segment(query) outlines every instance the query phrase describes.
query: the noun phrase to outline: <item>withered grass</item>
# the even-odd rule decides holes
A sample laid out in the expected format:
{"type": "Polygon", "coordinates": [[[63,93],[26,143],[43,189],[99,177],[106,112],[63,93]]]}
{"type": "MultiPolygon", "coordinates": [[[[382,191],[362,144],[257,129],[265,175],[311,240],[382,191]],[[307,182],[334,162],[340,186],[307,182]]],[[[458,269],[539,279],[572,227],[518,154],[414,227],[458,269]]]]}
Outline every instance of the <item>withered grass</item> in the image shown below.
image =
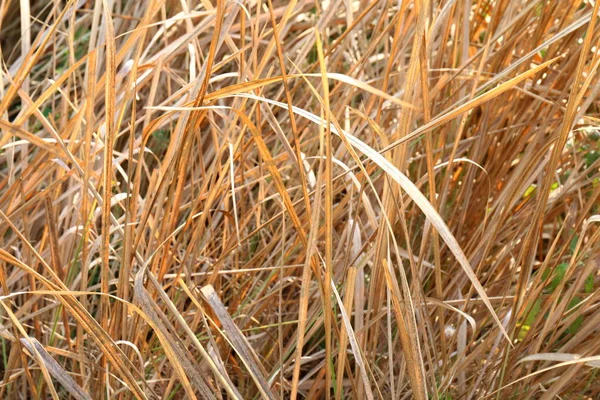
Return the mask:
{"type": "Polygon", "coordinates": [[[64,399],[302,399],[596,399],[600,394],[600,101],[600,52],[599,1],[585,0],[332,0],[68,1],[0,0],[0,398],[64,399]]]}

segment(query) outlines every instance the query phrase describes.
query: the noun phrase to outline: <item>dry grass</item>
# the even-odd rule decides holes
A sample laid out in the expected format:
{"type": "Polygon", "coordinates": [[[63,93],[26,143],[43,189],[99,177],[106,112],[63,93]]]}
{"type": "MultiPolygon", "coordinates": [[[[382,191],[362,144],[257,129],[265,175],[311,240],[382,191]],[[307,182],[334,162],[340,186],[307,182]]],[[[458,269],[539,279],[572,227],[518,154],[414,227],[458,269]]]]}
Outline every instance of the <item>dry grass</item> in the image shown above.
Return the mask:
{"type": "Polygon", "coordinates": [[[445,399],[588,399],[600,397],[600,364],[600,102],[600,29],[597,0],[426,0],[228,1],[220,0],[68,1],[0,0],[0,380],[0,398],[150,399],[207,398],[445,399]]]}

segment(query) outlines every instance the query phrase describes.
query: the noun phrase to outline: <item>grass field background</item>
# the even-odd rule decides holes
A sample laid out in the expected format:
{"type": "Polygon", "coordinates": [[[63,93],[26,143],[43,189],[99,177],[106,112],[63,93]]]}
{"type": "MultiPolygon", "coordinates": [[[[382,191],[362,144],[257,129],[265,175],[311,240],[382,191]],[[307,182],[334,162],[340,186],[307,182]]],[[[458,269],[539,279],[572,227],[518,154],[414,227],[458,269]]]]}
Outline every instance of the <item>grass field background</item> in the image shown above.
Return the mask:
{"type": "Polygon", "coordinates": [[[13,399],[259,399],[597,399],[600,394],[600,228],[600,37],[598,0],[291,0],[142,0],[0,0],[0,398],[13,399]]]}

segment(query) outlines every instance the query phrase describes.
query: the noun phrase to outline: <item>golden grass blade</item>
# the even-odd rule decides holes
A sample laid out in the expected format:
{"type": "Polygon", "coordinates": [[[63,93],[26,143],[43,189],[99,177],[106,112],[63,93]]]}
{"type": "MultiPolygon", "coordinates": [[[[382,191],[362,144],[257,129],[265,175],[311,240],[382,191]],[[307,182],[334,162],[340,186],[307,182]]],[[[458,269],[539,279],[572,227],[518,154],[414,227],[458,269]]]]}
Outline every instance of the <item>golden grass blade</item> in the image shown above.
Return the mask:
{"type": "MultiPolygon", "coordinates": [[[[53,155],[60,158],[65,157],[60,150],[54,146],[53,146],[29,132],[3,119],[0,119],[0,126],[4,131],[3,139],[7,142],[10,137],[14,134],[16,136],[30,143],[39,148],[43,149],[53,155]]],[[[1,147],[3,148],[7,145],[5,144],[1,147]]]]}
{"type": "MultiPolygon", "coordinates": [[[[338,353],[338,361],[336,373],[335,392],[336,400],[341,399],[343,387],[344,368],[346,367],[346,359],[348,340],[348,331],[353,328],[348,321],[349,329],[346,325],[347,314],[352,314],[352,306],[356,279],[357,269],[354,267],[350,267],[346,276],[347,283],[343,303],[340,298],[338,300],[344,323],[340,331],[340,335],[338,353]]],[[[365,383],[365,390],[369,391],[370,387],[368,377],[365,372],[362,378],[365,383]]],[[[358,364],[362,374],[363,364],[358,364]]],[[[356,343],[357,349],[359,345],[356,343]]]]}
{"type": "MultiPolygon", "coordinates": [[[[283,76],[269,77],[271,78],[258,79],[251,82],[245,82],[229,86],[214,92],[208,93],[205,97],[205,101],[213,101],[236,94],[245,93],[270,85],[284,81],[283,76]]],[[[416,107],[384,92],[366,83],[340,73],[325,72],[327,78],[333,80],[341,82],[352,86],[356,88],[382,98],[391,103],[404,108],[415,109],[416,107]]],[[[285,79],[300,79],[304,77],[321,77],[323,74],[314,74],[309,73],[305,74],[287,74],[285,79]]]]}
{"type": "MultiPolygon", "coordinates": [[[[194,335],[190,334],[190,336],[206,361],[225,389],[232,398],[242,399],[242,396],[237,389],[224,369],[223,364],[221,360],[214,360],[206,351],[203,346],[199,343],[194,335]]],[[[179,279],[179,283],[193,303],[201,310],[201,305],[192,293],[183,280],[179,279]]]]}
{"type": "MultiPolygon", "coordinates": [[[[331,288],[334,294],[340,308],[340,311],[344,325],[345,331],[347,333],[354,357],[358,365],[361,372],[366,395],[369,400],[374,399],[366,370],[365,364],[353,329],[350,322],[350,319],[346,311],[346,307],[342,301],[333,281],[331,281],[331,288]]],[[[341,367],[338,371],[338,380],[341,375],[340,373],[341,367]]],[[[351,302],[350,298],[349,302],[351,302]]]]}
{"type": "MultiPolygon", "coordinates": [[[[300,296],[298,310],[298,324],[296,341],[295,345],[296,349],[292,376],[291,399],[297,398],[300,375],[301,361],[305,339],[306,330],[308,323],[307,319],[308,315],[310,288],[310,284],[312,275],[311,270],[311,262],[315,253],[319,250],[317,249],[318,229],[318,222],[320,218],[321,197],[320,193],[321,185],[318,185],[315,195],[316,203],[312,209],[311,222],[306,247],[306,255],[302,271],[301,280],[300,296]]],[[[321,167],[318,172],[321,173],[321,167]]]]}
{"type": "MultiPolygon", "coordinates": [[[[410,313],[402,304],[403,298],[397,281],[391,270],[387,260],[383,259],[382,262],[386,284],[391,296],[393,305],[393,309],[404,353],[407,359],[407,364],[411,366],[417,365],[422,362],[420,355],[420,345],[417,341],[416,330],[414,324],[409,320],[413,320],[412,315],[404,315],[410,313]]],[[[425,397],[427,392],[426,383],[424,379],[423,371],[409,371],[412,389],[415,398],[420,398],[425,397]]]]}
{"type": "Polygon", "coordinates": [[[178,340],[169,333],[158,312],[156,304],[148,294],[143,285],[143,280],[144,274],[138,271],[135,281],[134,291],[136,300],[153,325],[154,331],[164,349],[165,353],[171,364],[178,378],[188,397],[192,399],[196,398],[194,389],[191,385],[190,379],[200,392],[203,398],[210,399],[215,399],[214,395],[200,374],[196,370],[193,364],[185,353],[178,340]]]}
{"type": "MultiPolygon", "coordinates": [[[[537,354],[533,354],[522,358],[518,361],[519,363],[535,361],[562,362],[566,362],[578,360],[582,358],[581,354],[561,353],[541,353],[537,354]]],[[[600,360],[585,362],[585,365],[595,368],[600,368],[600,360]]]]}
{"type": "MultiPolygon", "coordinates": [[[[108,293],[110,274],[110,237],[111,219],[110,221],[113,174],[113,149],[115,137],[114,126],[116,94],[115,95],[116,56],[113,21],[112,20],[112,13],[106,0],[102,0],[105,17],[106,53],[106,72],[105,99],[106,109],[104,147],[103,183],[102,184],[103,189],[102,196],[103,200],[102,211],[102,260],[101,281],[103,293],[108,293]]],[[[108,328],[109,310],[109,305],[106,299],[103,299],[101,314],[101,327],[106,330],[108,328]]]]}
{"type": "Polygon", "coordinates": [[[263,397],[269,399],[276,399],[277,397],[272,391],[265,378],[266,372],[261,366],[259,359],[246,339],[232,319],[212,286],[208,285],[201,288],[201,293],[216,315],[223,326],[222,334],[226,336],[234,349],[250,373],[263,397]]]}
{"type": "MultiPolygon", "coordinates": [[[[282,75],[281,75],[285,93],[286,101],[289,107],[288,112],[294,141],[295,159],[298,165],[300,173],[300,177],[304,198],[305,206],[309,214],[310,212],[310,203],[308,195],[307,183],[307,179],[301,164],[302,164],[302,156],[300,148],[300,143],[297,125],[295,115],[290,109],[292,105],[292,96],[288,82],[284,56],[280,38],[279,39],[280,30],[276,22],[273,7],[272,1],[268,0],[268,6],[271,22],[273,29],[273,37],[271,43],[275,43],[276,46],[278,59],[282,75]]],[[[288,9],[292,10],[295,5],[293,0],[290,5],[288,3],[288,9]]]]}
{"type": "Polygon", "coordinates": [[[35,338],[28,338],[30,339],[21,338],[21,343],[33,354],[38,353],[40,357],[40,360],[53,378],[59,382],[69,393],[73,397],[78,400],[92,400],[91,396],[82,389],[60,364],[57,363],[54,359],[35,338]]]}
{"type": "MultiPolygon", "coordinates": [[[[320,126],[321,142],[324,142],[325,152],[325,172],[324,176],[325,184],[324,202],[325,216],[325,273],[324,278],[325,282],[324,287],[324,317],[326,358],[325,371],[325,382],[326,398],[329,399],[332,386],[332,367],[333,363],[332,334],[333,306],[331,300],[332,295],[329,283],[332,281],[333,271],[333,164],[333,158],[331,126],[331,113],[329,97],[329,84],[321,39],[319,32],[315,31],[317,51],[321,73],[321,81],[323,92],[322,114],[323,112],[325,124],[320,126]]],[[[292,110],[288,111],[293,114],[292,110]]]]}
{"type": "Polygon", "coordinates": [[[576,358],[572,360],[561,362],[552,366],[533,372],[508,384],[505,385],[499,389],[483,397],[484,398],[488,398],[509,387],[516,384],[521,381],[529,379],[534,376],[559,368],[579,364],[586,364],[590,363],[595,366],[600,362],[600,356],[592,356],[586,357],[576,358]]]}

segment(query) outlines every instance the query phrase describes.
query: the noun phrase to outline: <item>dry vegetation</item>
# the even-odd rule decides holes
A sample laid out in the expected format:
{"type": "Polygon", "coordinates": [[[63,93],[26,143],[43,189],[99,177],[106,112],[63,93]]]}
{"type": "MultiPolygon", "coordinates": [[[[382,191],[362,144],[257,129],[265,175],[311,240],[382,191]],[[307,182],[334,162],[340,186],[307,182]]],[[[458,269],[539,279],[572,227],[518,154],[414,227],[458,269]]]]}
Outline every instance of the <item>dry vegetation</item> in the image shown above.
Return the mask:
{"type": "Polygon", "coordinates": [[[338,0],[316,1],[234,0],[54,1],[0,0],[0,398],[151,399],[207,398],[270,399],[596,399],[600,394],[600,275],[600,134],[599,105],[600,27],[597,0],[338,0]]]}

